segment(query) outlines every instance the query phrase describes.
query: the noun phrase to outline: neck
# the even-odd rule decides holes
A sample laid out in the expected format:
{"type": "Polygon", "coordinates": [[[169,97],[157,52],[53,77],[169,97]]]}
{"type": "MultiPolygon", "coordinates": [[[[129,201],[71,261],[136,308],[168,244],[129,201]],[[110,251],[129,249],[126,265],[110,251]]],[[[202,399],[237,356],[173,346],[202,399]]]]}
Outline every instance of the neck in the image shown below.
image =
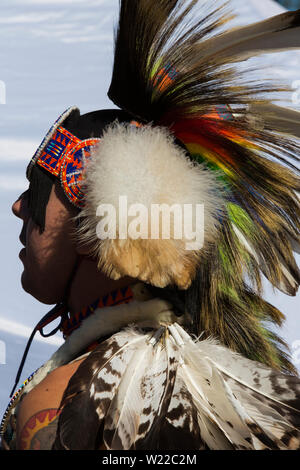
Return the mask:
{"type": "Polygon", "coordinates": [[[78,267],[71,283],[68,299],[68,303],[70,315],[74,315],[85,307],[91,304],[96,300],[110,293],[115,290],[136,284],[137,280],[127,277],[116,281],[109,278],[99,271],[95,262],[87,258],[80,259],[78,267]]]}

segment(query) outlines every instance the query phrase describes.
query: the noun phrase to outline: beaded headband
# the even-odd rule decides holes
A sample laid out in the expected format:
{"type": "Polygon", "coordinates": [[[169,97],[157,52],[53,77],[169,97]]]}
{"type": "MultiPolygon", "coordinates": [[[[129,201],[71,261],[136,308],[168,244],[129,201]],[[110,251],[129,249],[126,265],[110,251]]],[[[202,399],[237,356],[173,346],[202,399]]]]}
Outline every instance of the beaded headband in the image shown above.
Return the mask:
{"type": "Polygon", "coordinates": [[[91,154],[91,149],[100,142],[100,138],[93,138],[82,140],[77,137],[63,127],[63,124],[70,115],[75,111],[79,111],[77,107],[71,107],[62,114],[53,125],[48,132],[30,162],[27,169],[27,178],[30,180],[32,169],[36,164],[54,176],[59,177],[65,193],[70,202],[78,208],[84,207],[84,195],[81,189],[82,183],[83,170],[86,162],[91,154]]]}

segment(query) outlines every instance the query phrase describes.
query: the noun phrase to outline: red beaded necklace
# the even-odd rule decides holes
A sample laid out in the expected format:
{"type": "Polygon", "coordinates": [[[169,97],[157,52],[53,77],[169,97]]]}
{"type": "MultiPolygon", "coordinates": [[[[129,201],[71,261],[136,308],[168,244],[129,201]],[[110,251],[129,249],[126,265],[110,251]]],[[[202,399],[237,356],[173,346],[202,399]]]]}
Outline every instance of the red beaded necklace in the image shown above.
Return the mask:
{"type": "Polygon", "coordinates": [[[89,306],[84,308],[79,312],[74,315],[70,316],[68,315],[66,319],[63,322],[60,329],[63,333],[64,339],[71,335],[72,332],[78,328],[85,319],[94,313],[97,309],[112,306],[128,303],[133,299],[133,293],[130,287],[126,287],[124,288],[118,289],[102,297],[94,302],[89,306]]]}

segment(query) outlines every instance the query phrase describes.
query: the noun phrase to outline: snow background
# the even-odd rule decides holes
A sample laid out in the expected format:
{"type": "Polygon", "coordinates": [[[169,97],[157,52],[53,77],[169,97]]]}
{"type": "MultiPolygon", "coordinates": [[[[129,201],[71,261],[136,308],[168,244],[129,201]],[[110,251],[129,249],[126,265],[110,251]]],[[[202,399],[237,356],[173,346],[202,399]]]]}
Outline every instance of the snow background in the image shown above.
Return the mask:
{"type": "MultiPolygon", "coordinates": [[[[106,96],[110,81],[113,57],[113,27],[118,17],[118,0],[1,0],[0,13],[0,169],[0,255],[1,265],[0,300],[0,417],[3,414],[26,343],[32,329],[49,308],[39,303],[22,291],[20,280],[22,265],[18,257],[21,246],[18,238],[23,224],[11,214],[11,204],[26,187],[25,170],[29,160],[50,126],[63,111],[72,105],[77,105],[83,113],[113,106],[106,96]]],[[[265,56],[255,62],[268,67],[261,73],[276,77],[283,83],[293,84],[295,92],[286,105],[300,109],[300,50],[265,56]]],[[[273,291],[266,282],[265,298],[286,313],[287,321],[281,333],[292,348],[295,363],[300,367],[300,324],[298,318],[300,293],[295,299],[273,291]]],[[[281,12],[285,9],[271,0],[232,0],[233,9],[238,15],[237,24],[247,24],[281,12]]],[[[59,334],[48,340],[37,337],[31,348],[21,377],[22,381],[51,356],[62,340],[59,334]]]]}

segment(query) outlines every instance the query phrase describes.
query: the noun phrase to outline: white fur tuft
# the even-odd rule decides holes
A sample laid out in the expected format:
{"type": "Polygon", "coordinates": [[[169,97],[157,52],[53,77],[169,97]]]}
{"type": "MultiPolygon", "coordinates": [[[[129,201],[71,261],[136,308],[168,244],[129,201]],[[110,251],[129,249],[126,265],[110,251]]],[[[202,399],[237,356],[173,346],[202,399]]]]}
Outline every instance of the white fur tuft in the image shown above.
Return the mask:
{"type": "Polygon", "coordinates": [[[133,204],[141,204],[146,207],[151,215],[151,205],[156,204],[179,205],[192,204],[194,208],[198,204],[204,204],[205,223],[204,228],[205,242],[211,242],[215,237],[218,224],[218,216],[223,204],[219,185],[214,174],[203,166],[190,161],[184,150],[175,144],[173,136],[164,128],[147,126],[139,128],[129,125],[115,123],[106,130],[100,143],[96,148],[85,170],[85,186],[86,202],[81,214],[83,222],[79,231],[80,241],[91,246],[91,251],[99,258],[99,267],[115,279],[125,275],[129,275],[162,287],[174,283],[183,288],[187,288],[193,277],[200,253],[187,251],[183,228],[181,227],[183,235],[182,239],[158,240],[149,239],[99,240],[96,234],[96,228],[100,219],[95,215],[100,204],[110,204],[116,208],[117,218],[117,239],[119,232],[119,196],[127,196],[128,208],[133,204]]]}

